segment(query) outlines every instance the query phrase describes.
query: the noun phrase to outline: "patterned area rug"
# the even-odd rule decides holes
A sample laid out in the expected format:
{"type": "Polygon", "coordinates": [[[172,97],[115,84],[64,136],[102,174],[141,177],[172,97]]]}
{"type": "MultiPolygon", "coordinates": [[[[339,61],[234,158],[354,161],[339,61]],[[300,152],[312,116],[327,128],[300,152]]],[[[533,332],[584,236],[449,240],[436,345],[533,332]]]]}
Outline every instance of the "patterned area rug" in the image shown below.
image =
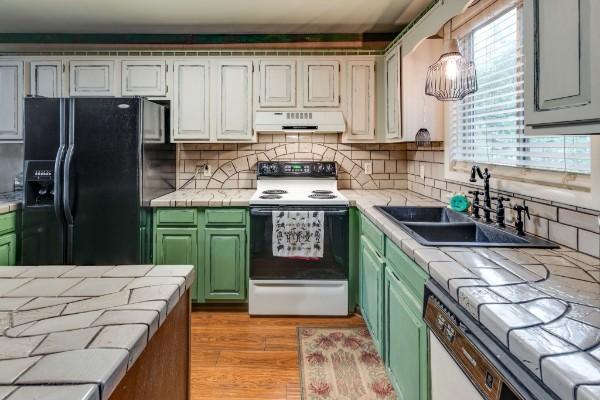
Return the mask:
{"type": "Polygon", "coordinates": [[[387,375],[384,365],[366,328],[322,328],[298,327],[299,359],[301,378],[302,400],[310,400],[333,399],[337,400],[388,399],[396,399],[395,393],[387,375]]]}

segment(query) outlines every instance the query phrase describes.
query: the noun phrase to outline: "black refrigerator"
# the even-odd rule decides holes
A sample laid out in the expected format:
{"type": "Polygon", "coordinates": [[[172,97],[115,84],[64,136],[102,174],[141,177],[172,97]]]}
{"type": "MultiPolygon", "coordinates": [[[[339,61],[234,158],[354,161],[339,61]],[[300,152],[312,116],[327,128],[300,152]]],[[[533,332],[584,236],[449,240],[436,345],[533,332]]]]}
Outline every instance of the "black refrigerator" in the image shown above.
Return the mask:
{"type": "Polygon", "coordinates": [[[50,265],[61,264],[94,265],[137,264],[150,263],[152,251],[152,213],[150,207],[150,200],[175,190],[175,152],[173,144],[168,143],[168,113],[164,106],[141,98],[32,98],[25,98],[24,191],[24,203],[22,213],[22,264],[27,265],[50,265]]]}

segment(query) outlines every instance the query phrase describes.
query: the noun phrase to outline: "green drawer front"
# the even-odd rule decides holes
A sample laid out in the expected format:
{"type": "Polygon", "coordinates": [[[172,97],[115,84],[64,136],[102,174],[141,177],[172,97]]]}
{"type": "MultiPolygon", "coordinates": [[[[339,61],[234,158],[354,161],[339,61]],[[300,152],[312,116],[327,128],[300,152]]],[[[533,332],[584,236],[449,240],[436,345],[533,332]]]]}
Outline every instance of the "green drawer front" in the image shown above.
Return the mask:
{"type": "Polygon", "coordinates": [[[195,226],[197,223],[197,209],[159,209],[157,212],[157,224],[160,225],[179,225],[177,226],[191,225],[195,226]]]}
{"type": "Polygon", "coordinates": [[[205,211],[206,221],[206,225],[245,225],[246,219],[246,209],[236,209],[220,208],[218,209],[208,209],[205,211]]]}
{"type": "Polygon", "coordinates": [[[0,215],[0,234],[11,233],[9,232],[14,232],[16,227],[16,213],[13,212],[0,215]]]}
{"type": "Polygon", "coordinates": [[[393,269],[398,276],[398,277],[417,298],[422,299],[424,294],[424,285],[429,275],[424,271],[412,260],[394,243],[388,238],[386,238],[386,257],[388,267],[393,269]]]}
{"type": "Polygon", "coordinates": [[[361,231],[362,235],[368,239],[373,248],[374,248],[378,251],[380,255],[385,255],[385,236],[368,218],[361,214],[361,231]]]}

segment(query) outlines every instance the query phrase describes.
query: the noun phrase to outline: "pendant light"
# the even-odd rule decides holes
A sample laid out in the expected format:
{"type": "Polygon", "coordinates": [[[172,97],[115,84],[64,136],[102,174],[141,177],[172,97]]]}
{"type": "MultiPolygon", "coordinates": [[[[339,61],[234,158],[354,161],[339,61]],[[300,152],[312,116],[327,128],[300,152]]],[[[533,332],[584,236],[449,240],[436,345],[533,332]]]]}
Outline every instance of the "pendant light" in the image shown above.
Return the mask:
{"type": "Polygon", "coordinates": [[[465,59],[460,51],[459,44],[457,39],[451,39],[444,42],[444,52],[440,57],[437,62],[429,67],[427,71],[425,93],[441,101],[452,101],[461,100],[468,95],[477,91],[477,82],[476,71],[474,63],[465,59]]]}

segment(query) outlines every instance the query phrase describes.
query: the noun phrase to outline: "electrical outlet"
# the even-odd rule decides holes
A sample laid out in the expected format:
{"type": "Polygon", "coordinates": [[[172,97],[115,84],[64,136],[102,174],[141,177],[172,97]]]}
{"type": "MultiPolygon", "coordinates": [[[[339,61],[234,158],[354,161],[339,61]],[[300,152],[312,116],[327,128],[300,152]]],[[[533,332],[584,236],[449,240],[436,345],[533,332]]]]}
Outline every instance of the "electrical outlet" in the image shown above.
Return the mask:
{"type": "Polygon", "coordinates": [[[367,175],[371,175],[373,172],[372,166],[372,162],[368,161],[370,162],[364,162],[363,166],[364,168],[364,173],[367,175]]]}
{"type": "Polygon", "coordinates": [[[212,174],[211,166],[209,164],[205,164],[203,169],[203,173],[204,177],[210,177],[212,174]]]}
{"type": "Polygon", "coordinates": [[[426,165],[422,164],[420,166],[420,177],[421,179],[425,179],[425,166],[426,165]]]}

